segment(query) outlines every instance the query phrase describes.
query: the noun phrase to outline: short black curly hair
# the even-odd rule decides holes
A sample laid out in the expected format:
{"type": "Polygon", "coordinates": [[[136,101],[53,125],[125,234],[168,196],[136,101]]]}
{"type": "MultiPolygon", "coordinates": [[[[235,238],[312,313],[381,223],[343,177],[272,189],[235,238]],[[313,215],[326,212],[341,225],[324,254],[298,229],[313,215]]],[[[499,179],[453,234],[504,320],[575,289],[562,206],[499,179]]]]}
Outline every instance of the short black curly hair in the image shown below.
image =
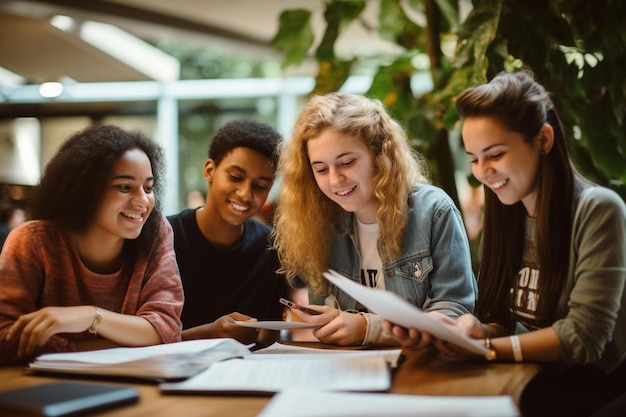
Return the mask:
{"type": "Polygon", "coordinates": [[[160,207],[160,195],[165,177],[165,160],[161,147],[139,131],[127,131],[114,125],[94,125],[77,132],[64,142],[45,168],[40,183],[34,188],[28,203],[32,219],[44,219],[57,221],[72,231],[81,232],[87,229],[92,222],[105,193],[109,181],[109,177],[118,159],[129,150],[138,149],[144,152],[150,160],[154,178],[155,207],[143,228],[141,235],[152,235],[158,231],[160,207]]]}
{"type": "Polygon", "coordinates": [[[253,150],[265,156],[271,160],[273,168],[276,169],[278,161],[278,145],[281,140],[281,136],[274,128],[267,124],[253,119],[239,119],[227,123],[219,129],[214,135],[211,140],[208,153],[208,157],[214,161],[217,167],[227,154],[237,147],[245,147],[253,150]]]}

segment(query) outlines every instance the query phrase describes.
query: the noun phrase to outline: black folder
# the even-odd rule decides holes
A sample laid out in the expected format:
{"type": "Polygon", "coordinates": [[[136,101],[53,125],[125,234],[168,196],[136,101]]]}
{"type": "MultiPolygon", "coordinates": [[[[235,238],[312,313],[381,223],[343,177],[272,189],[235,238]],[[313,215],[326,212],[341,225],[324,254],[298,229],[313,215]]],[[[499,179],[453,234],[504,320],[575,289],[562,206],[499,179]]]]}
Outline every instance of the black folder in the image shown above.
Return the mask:
{"type": "Polygon", "coordinates": [[[4,391],[0,392],[0,417],[54,417],[84,415],[85,413],[137,402],[139,398],[139,392],[133,388],[120,385],[73,382],[52,382],[4,391]]]}

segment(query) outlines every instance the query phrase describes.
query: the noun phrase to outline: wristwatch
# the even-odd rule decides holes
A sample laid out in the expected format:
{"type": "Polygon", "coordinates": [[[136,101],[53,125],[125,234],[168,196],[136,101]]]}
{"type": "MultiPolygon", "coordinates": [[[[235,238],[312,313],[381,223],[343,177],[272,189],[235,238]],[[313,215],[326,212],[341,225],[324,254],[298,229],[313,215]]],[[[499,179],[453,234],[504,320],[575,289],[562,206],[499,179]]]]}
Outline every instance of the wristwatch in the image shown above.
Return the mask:
{"type": "Polygon", "coordinates": [[[485,341],[485,345],[488,350],[487,352],[484,356],[487,361],[493,361],[496,359],[497,355],[496,351],[492,348],[490,338],[486,338],[485,341]]]}

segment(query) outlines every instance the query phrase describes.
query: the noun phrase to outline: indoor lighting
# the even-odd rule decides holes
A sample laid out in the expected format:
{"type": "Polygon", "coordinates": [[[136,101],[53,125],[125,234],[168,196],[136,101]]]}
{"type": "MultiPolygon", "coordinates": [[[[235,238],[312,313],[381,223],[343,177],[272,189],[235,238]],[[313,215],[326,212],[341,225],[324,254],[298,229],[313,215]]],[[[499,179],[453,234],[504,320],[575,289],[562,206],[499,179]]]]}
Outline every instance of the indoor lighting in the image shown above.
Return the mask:
{"type": "Polygon", "coordinates": [[[63,92],[63,85],[58,82],[46,82],[41,84],[39,88],[39,92],[42,97],[49,98],[54,98],[60,96],[63,92]]]}

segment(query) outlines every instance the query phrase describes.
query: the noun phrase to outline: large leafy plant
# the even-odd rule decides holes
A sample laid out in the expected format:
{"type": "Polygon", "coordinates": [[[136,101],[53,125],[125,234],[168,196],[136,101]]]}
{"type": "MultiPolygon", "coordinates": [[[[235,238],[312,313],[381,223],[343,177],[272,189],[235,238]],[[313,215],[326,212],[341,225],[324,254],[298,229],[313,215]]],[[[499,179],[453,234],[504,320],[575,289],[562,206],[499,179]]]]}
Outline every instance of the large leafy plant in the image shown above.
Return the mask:
{"type": "MultiPolygon", "coordinates": [[[[552,94],[570,138],[569,146],[573,160],[582,173],[599,183],[613,188],[626,198],[626,128],[624,124],[626,104],[626,2],[619,0],[475,0],[471,2],[448,0],[380,0],[378,31],[380,36],[401,46],[404,52],[380,61],[367,95],[380,99],[407,128],[413,144],[428,158],[434,182],[443,187],[458,204],[453,148],[457,139],[458,118],[454,108],[454,97],[469,86],[484,82],[502,70],[529,69],[552,94]],[[430,72],[434,87],[430,92],[416,97],[411,88],[411,77],[420,69],[430,72]],[[419,25],[412,17],[417,14],[425,17],[426,24],[419,25]],[[426,68],[419,68],[420,56],[428,56],[426,68]],[[470,6],[470,13],[463,13],[460,4],[470,6]]],[[[314,54],[319,65],[313,94],[337,91],[360,64],[358,57],[347,59],[336,55],[334,47],[343,30],[361,16],[368,0],[330,0],[325,3],[326,31],[314,54]]],[[[314,44],[310,9],[284,10],[280,18],[280,29],[271,43],[284,53],[284,66],[300,65],[314,44]]]]}

